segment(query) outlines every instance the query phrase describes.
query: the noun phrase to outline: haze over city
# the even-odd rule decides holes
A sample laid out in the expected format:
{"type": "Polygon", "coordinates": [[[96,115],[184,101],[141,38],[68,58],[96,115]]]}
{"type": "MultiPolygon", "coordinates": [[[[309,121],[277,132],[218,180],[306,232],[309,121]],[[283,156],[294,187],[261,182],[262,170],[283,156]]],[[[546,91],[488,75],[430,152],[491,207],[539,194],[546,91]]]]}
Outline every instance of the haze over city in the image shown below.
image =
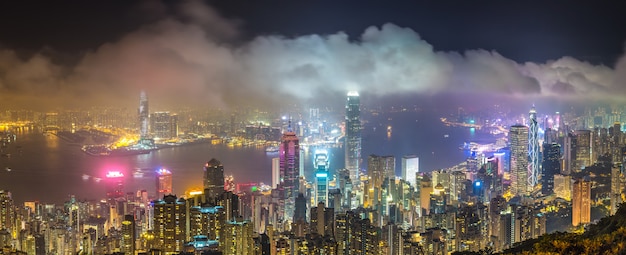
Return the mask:
{"type": "Polygon", "coordinates": [[[41,2],[9,1],[0,3],[0,254],[65,255],[353,255],[624,254],[626,250],[626,59],[626,4],[619,2],[580,3],[568,1],[531,2],[297,1],[85,1],[41,2]]]}
{"type": "Polygon", "coordinates": [[[460,94],[502,99],[524,99],[525,104],[547,100],[619,101],[625,92],[626,61],[623,55],[625,34],[620,28],[624,21],[617,3],[578,4],[565,2],[539,3],[388,3],[333,3],[324,1],[306,4],[284,2],[256,3],[233,3],[190,1],[164,1],[93,3],[70,1],[61,3],[2,3],[2,34],[0,41],[0,96],[4,107],[15,106],[42,108],[122,104],[132,106],[139,90],[146,90],[156,102],[166,105],[194,104],[225,108],[236,106],[280,106],[286,102],[313,103],[342,102],[338,95],[348,90],[358,90],[365,96],[375,96],[378,101],[391,100],[396,95],[443,96],[460,94]],[[593,18],[581,19],[579,13],[593,18]]]}

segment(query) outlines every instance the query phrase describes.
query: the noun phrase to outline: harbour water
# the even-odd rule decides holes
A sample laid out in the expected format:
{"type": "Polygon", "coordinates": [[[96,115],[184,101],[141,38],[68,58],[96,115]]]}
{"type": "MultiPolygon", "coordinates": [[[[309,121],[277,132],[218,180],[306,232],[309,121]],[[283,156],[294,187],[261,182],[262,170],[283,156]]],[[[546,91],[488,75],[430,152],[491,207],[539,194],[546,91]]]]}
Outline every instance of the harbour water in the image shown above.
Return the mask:
{"type": "MultiPolygon", "coordinates": [[[[104,196],[104,177],[106,172],[111,170],[120,171],[125,174],[125,189],[130,192],[145,189],[152,195],[155,189],[155,171],[160,168],[167,168],[173,172],[173,192],[179,194],[192,187],[202,188],[203,164],[212,158],[220,160],[224,166],[226,175],[233,175],[236,182],[263,182],[271,185],[271,158],[278,157],[278,153],[265,152],[265,148],[247,147],[234,147],[204,143],[161,149],[147,154],[117,157],[99,157],[89,156],[80,150],[80,146],[70,144],[51,134],[43,134],[38,131],[27,131],[17,134],[17,140],[3,149],[12,155],[0,157],[0,189],[10,190],[16,202],[35,201],[50,203],[60,203],[67,200],[70,194],[80,199],[98,199],[104,196]]],[[[420,157],[420,171],[428,171],[452,166],[464,160],[469,155],[459,149],[459,145],[468,141],[487,141],[490,137],[468,128],[448,127],[442,124],[436,114],[419,112],[399,112],[386,114],[364,116],[362,149],[363,169],[366,169],[367,156],[371,154],[384,155],[392,155],[396,157],[396,174],[400,175],[401,156],[414,154],[420,157]]],[[[344,147],[328,147],[331,173],[344,165],[344,147]]],[[[305,173],[308,178],[312,177],[312,147],[304,157],[305,173]]]]}

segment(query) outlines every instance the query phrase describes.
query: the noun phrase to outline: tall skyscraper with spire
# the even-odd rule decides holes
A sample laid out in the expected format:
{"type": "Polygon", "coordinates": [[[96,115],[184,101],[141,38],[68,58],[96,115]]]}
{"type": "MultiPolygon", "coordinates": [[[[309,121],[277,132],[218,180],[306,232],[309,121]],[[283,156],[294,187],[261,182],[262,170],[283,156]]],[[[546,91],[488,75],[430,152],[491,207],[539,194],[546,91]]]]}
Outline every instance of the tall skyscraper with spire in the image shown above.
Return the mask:
{"type": "Polygon", "coordinates": [[[540,178],[540,170],[539,151],[538,128],[537,115],[534,105],[529,112],[529,116],[528,149],[529,166],[528,169],[528,184],[531,189],[535,187],[538,183],[538,179],[540,178]]]}
{"type": "Polygon", "coordinates": [[[361,159],[361,133],[360,110],[360,98],[358,92],[354,91],[349,91],[347,95],[345,122],[345,167],[349,172],[352,183],[359,183],[359,175],[361,159]]]}
{"type": "Polygon", "coordinates": [[[146,94],[145,91],[141,91],[140,98],[140,103],[138,111],[140,127],[140,138],[141,140],[148,139],[149,129],[149,116],[148,99],[146,94]]]}
{"type": "Polygon", "coordinates": [[[515,125],[510,127],[509,140],[511,152],[510,156],[511,186],[510,184],[511,193],[516,196],[523,196],[529,194],[528,177],[528,144],[528,127],[521,125],[515,125]]]}
{"type": "Polygon", "coordinates": [[[290,121],[287,131],[283,134],[279,150],[280,166],[280,172],[279,170],[281,184],[279,188],[283,191],[285,204],[284,209],[284,219],[292,219],[295,208],[295,201],[299,188],[299,179],[300,155],[299,140],[294,131],[292,130],[290,121]]]}

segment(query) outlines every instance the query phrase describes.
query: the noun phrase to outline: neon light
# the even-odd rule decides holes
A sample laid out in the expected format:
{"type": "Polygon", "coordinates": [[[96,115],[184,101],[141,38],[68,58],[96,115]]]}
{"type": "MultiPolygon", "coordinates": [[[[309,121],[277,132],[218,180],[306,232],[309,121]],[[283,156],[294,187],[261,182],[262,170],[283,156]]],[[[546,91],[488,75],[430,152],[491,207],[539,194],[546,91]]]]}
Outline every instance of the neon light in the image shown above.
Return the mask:
{"type": "Polygon", "coordinates": [[[316,177],[320,178],[324,178],[328,177],[328,174],[326,173],[316,173],[316,177]]]}
{"type": "Polygon", "coordinates": [[[122,173],[118,171],[109,171],[108,173],[107,171],[106,177],[109,178],[119,178],[124,177],[123,173],[122,173]]]}
{"type": "Polygon", "coordinates": [[[172,174],[171,171],[170,171],[166,169],[163,168],[158,170],[155,172],[159,175],[170,175],[172,174]]]}

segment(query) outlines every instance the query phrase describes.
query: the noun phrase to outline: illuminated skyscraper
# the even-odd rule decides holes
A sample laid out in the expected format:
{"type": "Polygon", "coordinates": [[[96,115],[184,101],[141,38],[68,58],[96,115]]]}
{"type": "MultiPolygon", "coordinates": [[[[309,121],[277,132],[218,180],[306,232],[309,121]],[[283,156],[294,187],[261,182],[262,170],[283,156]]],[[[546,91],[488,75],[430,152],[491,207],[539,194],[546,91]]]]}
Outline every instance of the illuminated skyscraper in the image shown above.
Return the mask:
{"type": "Polygon", "coordinates": [[[355,184],[359,182],[359,176],[361,157],[361,133],[360,110],[360,98],[358,92],[354,91],[350,91],[347,95],[345,122],[345,168],[349,170],[351,182],[355,184]]]}
{"type": "Polygon", "coordinates": [[[578,179],[573,186],[572,209],[572,225],[575,226],[582,224],[590,223],[591,199],[591,181],[584,179],[578,179]]]}
{"type": "Polygon", "coordinates": [[[220,242],[223,249],[222,254],[241,255],[250,255],[254,254],[253,226],[251,222],[239,219],[234,221],[227,221],[223,229],[223,233],[220,237],[220,242]]]}
{"type": "Polygon", "coordinates": [[[416,176],[419,172],[419,158],[415,155],[407,155],[402,158],[402,179],[410,183],[413,188],[417,187],[416,184],[416,176]]]}
{"type": "Polygon", "coordinates": [[[186,219],[186,203],[184,199],[177,199],[177,197],[173,195],[167,195],[161,200],[154,201],[154,212],[153,223],[155,235],[159,247],[168,254],[182,251],[183,245],[187,240],[187,235],[186,228],[187,224],[186,219]]]}
{"type": "Polygon", "coordinates": [[[390,178],[395,178],[395,156],[386,156],[370,155],[368,158],[368,174],[372,181],[372,185],[375,187],[380,187],[385,179],[390,178]]]}
{"type": "Polygon", "coordinates": [[[328,181],[329,173],[327,168],[329,164],[328,163],[328,154],[326,150],[316,150],[315,155],[314,166],[316,170],[315,175],[315,202],[316,204],[321,202],[327,205],[328,203],[328,181]]]}
{"type": "Polygon", "coordinates": [[[124,255],[135,255],[135,238],[136,240],[135,231],[135,221],[133,215],[125,215],[122,224],[121,249],[124,255]]]}
{"type": "Polygon", "coordinates": [[[157,199],[159,199],[168,194],[172,194],[172,172],[166,169],[160,169],[156,171],[156,191],[157,199]]]}
{"type": "Polygon", "coordinates": [[[219,196],[224,192],[224,168],[220,161],[213,158],[205,164],[204,171],[204,187],[206,199],[210,202],[214,203],[219,196]]]}
{"type": "Polygon", "coordinates": [[[141,91],[140,98],[140,103],[138,111],[139,116],[140,130],[140,139],[148,139],[149,131],[149,116],[148,99],[146,94],[145,91],[141,91]]]}
{"type": "Polygon", "coordinates": [[[106,193],[106,197],[109,199],[114,199],[123,197],[124,193],[124,177],[123,173],[122,173],[118,171],[109,171],[106,175],[106,185],[105,189],[106,193]]]}
{"type": "Polygon", "coordinates": [[[590,130],[574,130],[575,138],[575,144],[574,142],[575,150],[575,158],[573,164],[574,166],[572,171],[579,172],[584,168],[591,165],[593,163],[591,157],[591,145],[592,141],[591,137],[592,135],[590,130]]]}
{"type": "Polygon", "coordinates": [[[6,190],[0,190],[0,229],[4,229],[11,230],[13,225],[14,217],[14,207],[12,198],[10,192],[6,190]]]}
{"type": "Polygon", "coordinates": [[[177,119],[178,121],[177,115],[166,112],[156,112],[151,114],[150,115],[150,127],[151,131],[155,138],[166,139],[174,138],[178,136],[178,124],[177,119]]]}
{"type": "Polygon", "coordinates": [[[529,158],[528,179],[528,184],[530,189],[534,188],[538,183],[540,176],[539,150],[538,131],[537,115],[534,105],[529,112],[529,116],[528,151],[529,158]]]}
{"type": "Polygon", "coordinates": [[[295,133],[291,129],[291,124],[288,129],[283,135],[279,149],[280,165],[280,171],[281,187],[284,193],[285,205],[284,219],[292,219],[294,211],[295,201],[299,188],[299,177],[300,155],[299,140],[295,133]]]}
{"type": "Polygon", "coordinates": [[[512,195],[519,196],[527,195],[531,192],[527,181],[528,177],[528,127],[521,125],[515,125],[510,127],[509,140],[511,152],[511,158],[510,162],[511,166],[511,183],[510,187],[512,195]]]}
{"type": "Polygon", "coordinates": [[[621,165],[613,165],[611,173],[611,182],[610,205],[610,215],[614,215],[616,213],[619,206],[622,202],[622,196],[624,178],[621,169],[621,165]]]}

